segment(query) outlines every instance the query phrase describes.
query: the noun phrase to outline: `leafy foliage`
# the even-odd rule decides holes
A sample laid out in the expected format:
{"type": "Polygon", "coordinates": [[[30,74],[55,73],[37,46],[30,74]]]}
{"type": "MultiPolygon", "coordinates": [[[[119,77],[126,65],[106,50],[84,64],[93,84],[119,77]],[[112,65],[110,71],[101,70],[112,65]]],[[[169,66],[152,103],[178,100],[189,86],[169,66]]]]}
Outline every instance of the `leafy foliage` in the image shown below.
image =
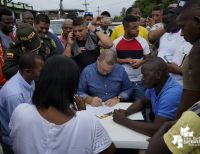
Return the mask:
{"type": "Polygon", "coordinates": [[[153,7],[159,4],[160,5],[164,8],[166,8],[169,4],[176,3],[177,3],[177,0],[136,0],[134,4],[136,6],[140,8],[142,16],[145,17],[146,17],[150,14],[152,9],[153,9],[153,7]]]}
{"type": "Polygon", "coordinates": [[[125,16],[126,10],[127,9],[123,7],[120,13],[120,16],[115,16],[113,20],[115,22],[117,22],[122,21],[125,16]]]}
{"type": "MultiPolygon", "coordinates": [[[[153,8],[155,6],[159,4],[160,5],[164,8],[166,8],[168,6],[170,5],[168,4],[177,3],[177,0],[137,0],[134,2],[133,0],[133,5],[138,7],[140,8],[142,17],[146,17],[150,15],[153,8]]],[[[120,16],[115,16],[113,20],[114,21],[122,21],[123,17],[125,16],[125,12],[127,8],[122,8],[121,13],[120,11],[120,16]]]]}

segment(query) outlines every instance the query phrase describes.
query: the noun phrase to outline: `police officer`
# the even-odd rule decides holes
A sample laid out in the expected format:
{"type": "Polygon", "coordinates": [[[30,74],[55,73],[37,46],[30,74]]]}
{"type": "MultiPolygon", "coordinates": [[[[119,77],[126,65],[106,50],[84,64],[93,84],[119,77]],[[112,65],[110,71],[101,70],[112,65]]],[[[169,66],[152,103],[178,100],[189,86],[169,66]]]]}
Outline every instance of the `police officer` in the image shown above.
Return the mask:
{"type": "Polygon", "coordinates": [[[55,48],[56,48],[55,44],[52,40],[45,36],[39,36],[32,26],[28,24],[23,24],[19,26],[16,32],[17,41],[16,42],[11,44],[9,52],[7,54],[7,59],[3,69],[4,73],[5,76],[7,80],[11,78],[13,75],[17,73],[18,69],[18,65],[20,56],[24,53],[27,52],[35,52],[40,55],[41,55],[44,61],[49,57],[55,54],[56,53],[55,48]]]}
{"type": "MultiPolygon", "coordinates": [[[[50,24],[50,20],[48,16],[44,14],[38,14],[35,19],[34,22],[34,27],[38,34],[45,35],[45,39],[48,35],[48,38],[52,39],[55,42],[56,46],[56,51],[58,54],[62,54],[64,50],[64,49],[59,39],[56,35],[49,31],[50,24]]],[[[41,37],[42,39],[44,38],[42,37],[41,37]]]]}
{"type": "Polygon", "coordinates": [[[39,35],[41,45],[40,50],[40,54],[45,61],[49,56],[52,56],[50,55],[57,53],[56,49],[56,45],[54,41],[50,38],[49,39],[48,35],[44,34],[40,34],[42,33],[38,34],[38,37],[39,35]],[[53,53],[52,52],[53,50],[53,53]]]}

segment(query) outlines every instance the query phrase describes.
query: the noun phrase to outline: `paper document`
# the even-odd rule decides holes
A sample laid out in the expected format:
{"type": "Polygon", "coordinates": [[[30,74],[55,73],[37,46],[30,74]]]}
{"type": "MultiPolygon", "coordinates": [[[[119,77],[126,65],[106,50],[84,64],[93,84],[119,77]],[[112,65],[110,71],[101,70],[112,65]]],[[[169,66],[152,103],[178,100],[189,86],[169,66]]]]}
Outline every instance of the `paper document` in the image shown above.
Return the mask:
{"type": "Polygon", "coordinates": [[[112,112],[115,110],[112,108],[104,105],[96,107],[94,107],[89,105],[88,104],[86,108],[87,110],[87,111],[91,112],[91,113],[100,118],[102,118],[112,115],[112,112]]]}
{"type": "MultiPolygon", "coordinates": [[[[115,106],[111,107],[109,107],[105,105],[100,106],[96,107],[90,106],[92,105],[87,105],[86,108],[86,110],[93,114],[94,115],[101,119],[103,119],[107,117],[110,117],[111,119],[114,109],[122,109],[126,110],[132,103],[117,103],[115,106]]],[[[127,117],[130,119],[135,120],[144,120],[144,119],[141,112],[139,112],[134,114],[133,114],[127,117]]]]}

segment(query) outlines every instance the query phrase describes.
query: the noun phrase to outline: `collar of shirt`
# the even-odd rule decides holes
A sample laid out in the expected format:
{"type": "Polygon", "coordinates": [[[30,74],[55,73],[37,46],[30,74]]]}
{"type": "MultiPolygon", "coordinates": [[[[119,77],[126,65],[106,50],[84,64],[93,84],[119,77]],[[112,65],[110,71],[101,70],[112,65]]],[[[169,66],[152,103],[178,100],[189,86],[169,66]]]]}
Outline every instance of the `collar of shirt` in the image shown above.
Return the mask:
{"type": "Polygon", "coordinates": [[[19,81],[23,86],[24,88],[28,90],[32,90],[32,92],[35,88],[35,83],[34,79],[33,82],[32,80],[30,84],[26,81],[24,79],[19,72],[19,70],[16,75],[16,76],[19,81]]]}

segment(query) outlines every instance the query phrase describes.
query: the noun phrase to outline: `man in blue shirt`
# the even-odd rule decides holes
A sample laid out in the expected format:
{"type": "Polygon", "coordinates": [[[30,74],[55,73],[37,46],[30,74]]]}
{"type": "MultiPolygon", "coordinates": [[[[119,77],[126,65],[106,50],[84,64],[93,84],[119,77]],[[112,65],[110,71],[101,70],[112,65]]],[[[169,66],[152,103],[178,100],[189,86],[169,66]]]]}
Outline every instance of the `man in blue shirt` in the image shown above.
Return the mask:
{"type": "Polygon", "coordinates": [[[144,134],[150,136],[154,135],[160,127],[163,124],[167,121],[174,120],[175,118],[176,110],[179,104],[182,92],[182,87],[171,78],[168,74],[167,64],[161,58],[157,57],[154,57],[150,59],[145,63],[144,63],[142,67],[143,81],[144,84],[147,89],[145,93],[145,97],[139,99],[134,103],[126,110],[115,110],[113,116],[113,120],[116,122],[129,128],[144,134]],[[140,111],[145,108],[145,107],[151,103],[152,109],[153,118],[151,122],[140,122],[128,119],[127,116],[140,111]]]}
{"type": "Polygon", "coordinates": [[[132,90],[132,86],[127,74],[122,66],[118,64],[116,64],[117,60],[117,56],[115,52],[109,49],[107,49],[100,55],[95,63],[89,65],[82,71],[79,84],[78,91],[78,95],[82,96],[86,101],[87,103],[92,105],[95,106],[101,106],[104,101],[106,105],[111,106],[115,105],[116,103],[120,101],[124,101],[128,100],[128,99],[131,94],[132,90]]]}
{"type": "Polygon", "coordinates": [[[14,110],[17,106],[18,105],[22,103],[31,103],[31,99],[35,88],[35,84],[34,80],[38,80],[39,76],[41,70],[43,65],[43,61],[39,55],[35,55],[34,53],[26,53],[20,58],[19,63],[19,71],[9,80],[5,84],[0,91],[0,119],[2,135],[2,145],[4,153],[9,153],[9,152],[12,148],[12,144],[10,139],[9,136],[10,131],[8,126],[12,114],[14,110]]]}

